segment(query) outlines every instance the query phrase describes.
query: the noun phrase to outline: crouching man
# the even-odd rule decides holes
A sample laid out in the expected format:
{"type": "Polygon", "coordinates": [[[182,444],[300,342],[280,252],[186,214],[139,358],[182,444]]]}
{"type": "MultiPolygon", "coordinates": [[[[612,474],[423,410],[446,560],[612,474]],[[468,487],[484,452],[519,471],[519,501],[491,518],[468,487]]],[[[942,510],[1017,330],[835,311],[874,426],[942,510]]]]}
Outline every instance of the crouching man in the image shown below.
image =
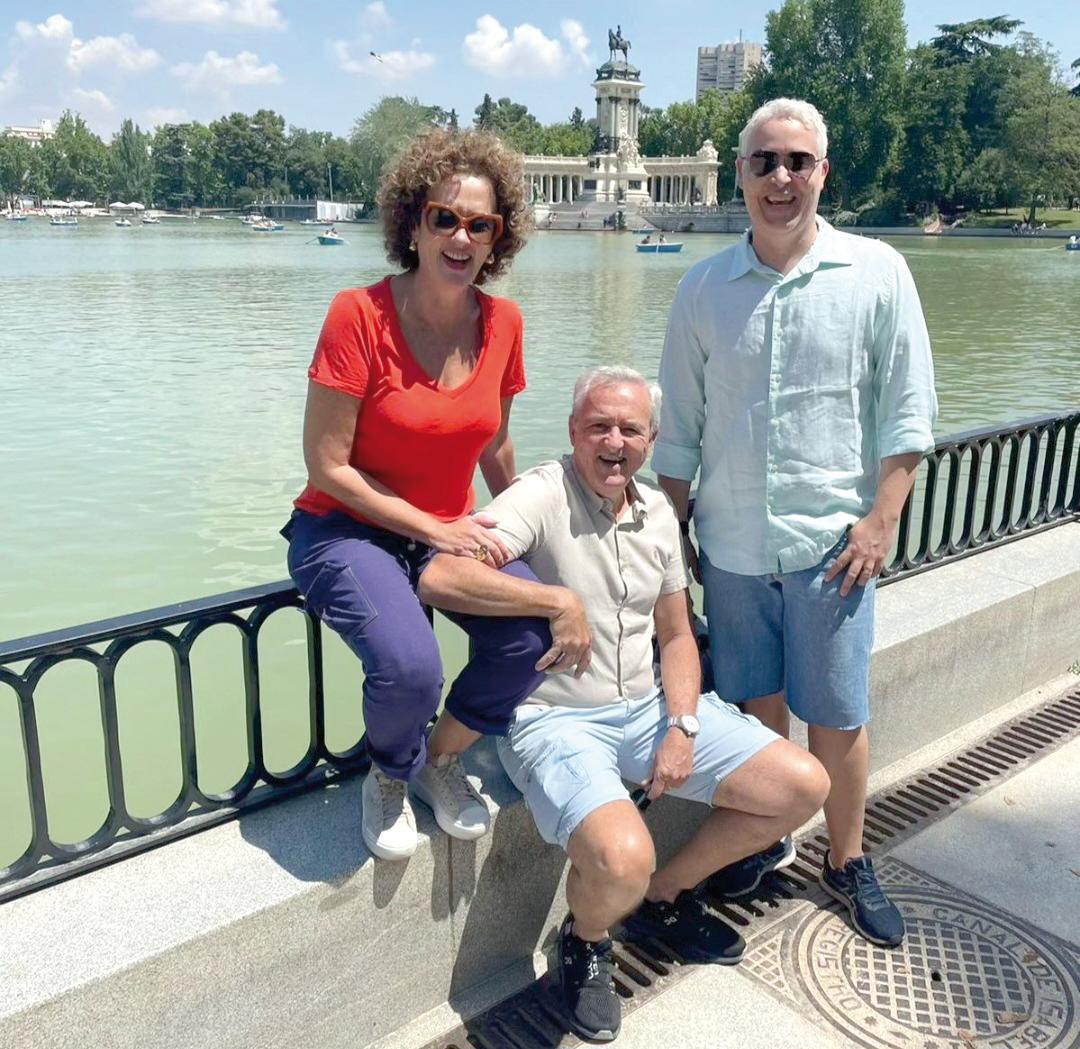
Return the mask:
{"type": "MultiPolygon", "coordinates": [[[[438,554],[421,578],[420,597],[438,608],[485,615],[550,615],[554,596],[571,587],[582,603],[586,627],[557,639],[548,677],[518,709],[500,751],[510,776],[522,791],[542,838],[565,849],[572,865],[566,882],[570,913],[561,928],[557,948],[559,985],[576,1032],[594,1041],[614,1038],[620,1026],[620,1003],[614,987],[610,927],[621,920],[628,938],[663,937],[689,961],[735,963],[745,947],[740,937],[705,908],[693,890],[708,876],[782,838],[816,812],[829,790],[828,776],[815,758],[711,693],[700,695],[700,665],[689,613],[679,522],[661,490],[634,477],[649,455],[659,420],[659,389],[630,368],[600,367],[584,373],[575,386],[569,431],[573,454],[525,472],[487,508],[512,556],[525,559],[541,583],[519,580],[470,559],[438,554]],[[622,781],[646,785],[651,799],[666,792],[713,808],[692,839],[658,870],[648,830],[622,781]],[[652,638],[655,631],[660,648],[661,686],[654,684],[652,638]]],[[[759,865],[750,875],[753,886],[769,868],[759,865]]]]}

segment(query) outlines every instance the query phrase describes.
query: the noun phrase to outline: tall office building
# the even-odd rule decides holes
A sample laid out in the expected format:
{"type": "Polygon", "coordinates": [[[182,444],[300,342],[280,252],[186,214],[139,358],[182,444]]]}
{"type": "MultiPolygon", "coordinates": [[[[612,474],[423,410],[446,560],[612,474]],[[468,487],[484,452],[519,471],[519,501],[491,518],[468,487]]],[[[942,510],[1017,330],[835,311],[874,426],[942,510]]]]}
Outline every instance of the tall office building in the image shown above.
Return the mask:
{"type": "Polygon", "coordinates": [[[760,43],[741,41],[730,43],[724,43],[715,47],[698,47],[696,100],[700,100],[707,90],[732,91],[740,89],[746,81],[753,68],[761,62],[763,47],[760,43]]]}

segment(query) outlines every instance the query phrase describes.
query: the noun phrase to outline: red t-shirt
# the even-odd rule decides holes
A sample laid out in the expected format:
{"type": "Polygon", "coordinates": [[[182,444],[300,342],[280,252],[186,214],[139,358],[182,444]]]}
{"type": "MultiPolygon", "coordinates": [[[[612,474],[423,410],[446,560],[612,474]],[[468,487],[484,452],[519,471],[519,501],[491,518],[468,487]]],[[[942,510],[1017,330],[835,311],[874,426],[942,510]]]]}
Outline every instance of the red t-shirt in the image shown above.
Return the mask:
{"type": "MultiPolygon", "coordinates": [[[[502,424],[501,400],[525,389],[521,313],[513,302],[476,291],[482,319],[483,343],[472,374],[459,386],[448,390],[429,377],[414,359],[401,330],[388,277],[370,287],[338,292],[328,310],[308,373],[309,379],[361,400],[349,463],[379,481],[401,498],[441,520],[452,520],[467,514],[475,505],[472,481],[479,458],[502,424]]],[[[363,517],[309,483],[293,505],[318,516],[337,509],[363,521],[363,517]]]]}

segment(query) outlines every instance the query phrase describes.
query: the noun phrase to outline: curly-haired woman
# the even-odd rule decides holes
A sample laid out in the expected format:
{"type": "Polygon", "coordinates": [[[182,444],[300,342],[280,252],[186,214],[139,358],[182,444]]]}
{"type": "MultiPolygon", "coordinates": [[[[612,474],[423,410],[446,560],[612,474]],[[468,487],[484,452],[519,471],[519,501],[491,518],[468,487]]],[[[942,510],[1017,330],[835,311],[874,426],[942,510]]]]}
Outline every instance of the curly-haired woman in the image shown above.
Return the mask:
{"type": "Polygon", "coordinates": [[[505,271],[526,240],[527,210],[520,158],[487,133],[435,131],[418,136],[384,178],[379,194],[388,258],[404,270],[369,287],[341,291],[329,307],[310,369],[303,444],[309,481],[286,528],[289,571],[308,604],[364,663],[364,719],[373,769],[363,785],[362,837],[372,854],[389,859],[407,858],[416,848],[416,829],[405,784],[433,809],[440,827],[456,838],[477,838],[489,828],[488,809],[459,766],[457,757],[481,733],[504,733],[514,708],[541,680],[545,670],[571,669],[574,655],[552,645],[548,619],[557,635],[587,632],[577,599],[562,593],[542,618],[484,618],[450,614],[469,634],[473,657],[449,690],[443,714],[428,740],[424,731],[439,703],[444,678],[435,635],[416,593],[423,570],[437,551],[473,558],[526,579],[532,576],[522,564],[510,562],[487,517],[473,513],[472,478],[478,464],[493,495],[509,486],[516,470],[508,426],[512,398],[524,388],[521,315],[513,302],[487,295],[476,287],[505,271]]]}

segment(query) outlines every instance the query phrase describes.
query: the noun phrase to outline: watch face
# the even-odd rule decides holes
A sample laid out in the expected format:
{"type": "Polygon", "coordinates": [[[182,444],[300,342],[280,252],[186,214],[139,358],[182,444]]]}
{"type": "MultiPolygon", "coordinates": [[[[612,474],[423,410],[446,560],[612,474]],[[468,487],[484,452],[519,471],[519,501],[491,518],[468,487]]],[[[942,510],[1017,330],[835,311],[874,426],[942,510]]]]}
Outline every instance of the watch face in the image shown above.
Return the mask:
{"type": "Polygon", "coordinates": [[[681,721],[684,728],[692,735],[697,735],[700,730],[700,724],[695,715],[682,715],[681,721]]]}

